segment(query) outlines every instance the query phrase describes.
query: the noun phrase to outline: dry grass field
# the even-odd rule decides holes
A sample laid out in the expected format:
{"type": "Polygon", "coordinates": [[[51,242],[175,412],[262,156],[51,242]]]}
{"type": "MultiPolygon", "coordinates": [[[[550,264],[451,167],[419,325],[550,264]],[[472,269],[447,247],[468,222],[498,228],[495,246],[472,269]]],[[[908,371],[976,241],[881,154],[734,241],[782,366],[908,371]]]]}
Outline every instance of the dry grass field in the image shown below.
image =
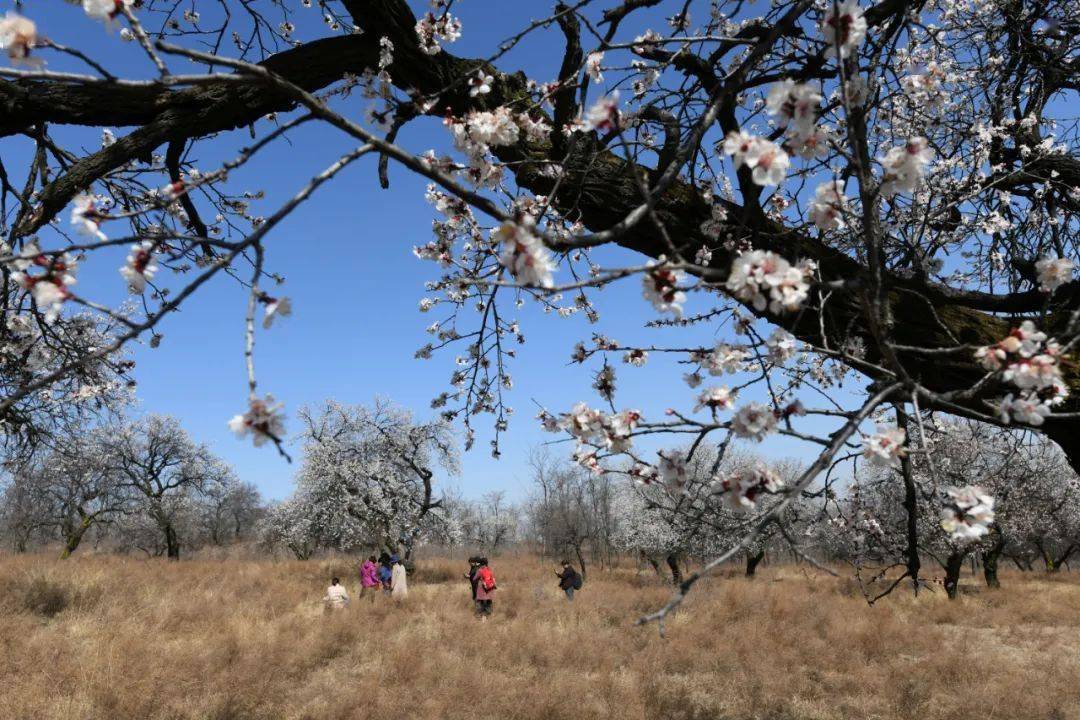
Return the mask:
{"type": "Polygon", "coordinates": [[[1003,575],[1003,590],[974,592],[951,604],[941,591],[915,599],[902,592],[870,609],[850,582],[792,567],[763,567],[757,580],[722,576],[697,589],[661,639],[655,627],[633,627],[634,618],[666,599],[668,591],[652,574],[637,575],[633,568],[591,575],[572,607],[556,594],[551,567],[529,558],[504,557],[493,563],[499,583],[494,618],[482,624],[473,618],[460,564],[431,559],[418,568],[407,604],[356,602],[348,610],[326,614],[318,603],[331,572],[355,582],[350,561],[271,562],[195,560],[178,563],[85,555],[65,562],[26,556],[0,559],[0,716],[19,719],[238,718],[477,718],[522,719],[788,718],[1080,719],[1080,576],[1003,575]]]}

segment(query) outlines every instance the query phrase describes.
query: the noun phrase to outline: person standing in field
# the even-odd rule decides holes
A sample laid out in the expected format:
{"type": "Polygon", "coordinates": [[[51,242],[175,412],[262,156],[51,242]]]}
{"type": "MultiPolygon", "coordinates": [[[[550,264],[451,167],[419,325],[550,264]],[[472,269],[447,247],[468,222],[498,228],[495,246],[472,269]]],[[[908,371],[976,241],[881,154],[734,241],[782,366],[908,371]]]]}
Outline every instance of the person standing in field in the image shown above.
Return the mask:
{"type": "Polygon", "coordinates": [[[367,595],[373,600],[376,593],[376,589],[379,585],[378,570],[376,563],[376,558],[372,554],[362,565],[360,571],[361,590],[360,597],[367,595]]]}
{"type": "Polygon", "coordinates": [[[407,573],[405,567],[395,555],[393,559],[394,562],[391,573],[391,587],[392,596],[395,600],[400,602],[407,598],[408,593],[407,582],[407,573]]]}
{"type": "Polygon", "coordinates": [[[468,581],[470,585],[472,599],[474,603],[476,602],[477,588],[477,573],[479,566],[479,559],[476,555],[469,558],[469,571],[464,576],[468,581]]]}
{"type": "Polygon", "coordinates": [[[392,560],[390,556],[384,553],[380,557],[380,564],[378,568],[378,577],[384,594],[389,595],[392,590],[391,584],[392,578],[392,572],[391,568],[392,560]]]}
{"type": "Polygon", "coordinates": [[[332,609],[343,609],[348,607],[350,599],[344,586],[341,585],[338,577],[333,577],[324,597],[323,601],[326,607],[332,609]]]}
{"type": "Polygon", "coordinates": [[[561,562],[562,568],[562,572],[556,571],[556,575],[560,578],[559,586],[569,600],[573,600],[575,590],[580,589],[582,584],[580,576],[567,559],[561,562]]]}
{"type": "Polygon", "coordinates": [[[487,558],[480,557],[476,575],[475,594],[477,613],[484,620],[492,614],[494,593],[496,589],[495,579],[493,573],[489,567],[487,558]]]}

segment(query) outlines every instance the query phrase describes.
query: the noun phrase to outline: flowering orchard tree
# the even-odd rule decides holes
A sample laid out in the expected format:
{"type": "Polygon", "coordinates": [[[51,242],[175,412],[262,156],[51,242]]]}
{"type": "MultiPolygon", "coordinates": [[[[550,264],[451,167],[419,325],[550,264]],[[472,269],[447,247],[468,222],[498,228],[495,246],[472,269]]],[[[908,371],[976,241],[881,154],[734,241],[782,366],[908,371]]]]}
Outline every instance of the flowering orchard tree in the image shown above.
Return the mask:
{"type": "Polygon", "coordinates": [[[81,437],[70,438],[66,444],[13,464],[11,470],[38,500],[37,509],[29,517],[38,527],[58,536],[63,543],[62,560],[75,552],[90,529],[112,523],[123,513],[133,509],[132,497],[125,489],[121,476],[114,468],[106,443],[107,430],[98,428],[87,432],[81,437]]]}
{"type": "MultiPolygon", "coordinates": [[[[51,364],[36,370],[16,360],[6,370],[0,416],[12,424],[40,392],[79,379],[137,338],[157,339],[163,322],[216,274],[232,274],[246,285],[248,404],[231,423],[238,434],[281,447],[283,407],[256,392],[254,349],[260,307],[265,327],[291,312],[289,298],[270,292],[273,262],[265,243],[283,219],[347,166],[369,158],[388,186],[390,161],[428,179],[435,216],[432,240],[413,251],[440,268],[419,308],[437,315],[420,357],[459,347],[449,387],[433,404],[464,424],[471,445],[478,414],[494,417],[493,454],[509,421],[513,358],[525,334],[513,316],[517,304],[532,301],[560,316],[580,313],[599,321],[592,293],[613,282],[638,282],[660,325],[726,328],[732,337],[717,345],[627,346],[600,334],[574,351],[576,361],[598,363],[595,385],[605,405],[543,414],[544,425],[577,438],[579,461],[599,473],[621,467],[629,455],[635,478],[679,491],[687,462],[707,436],[759,440],[777,433],[803,440],[819,454],[783,489],[770,476],[716,479],[739,507],[761,492],[785,494],[754,527],[769,525],[815,480],[860,450],[891,463],[900,445],[897,428],[866,428],[885,403],[1038,429],[1058,441],[1074,466],[1080,465],[1074,351],[1080,320],[1080,287],[1074,279],[1080,182],[1075,106],[1080,62],[1072,2],[780,0],[760,9],[737,0],[584,0],[555,6],[474,58],[453,53],[469,38],[453,0],[327,0],[274,3],[272,19],[247,3],[161,0],[85,0],[69,10],[102,21],[101,35],[74,49],[55,44],[27,7],[0,20],[0,42],[13,64],[0,84],[0,132],[31,150],[26,175],[3,174],[5,358],[17,337],[50,345],[51,364]],[[259,193],[234,187],[230,171],[259,164],[263,150],[309,122],[356,144],[273,211],[255,213],[259,193]],[[659,352],[682,359],[690,389],[665,418],[644,418],[631,401],[616,407],[614,359],[637,367],[659,352]],[[112,245],[132,246],[118,278],[141,301],[129,312],[94,299],[100,289],[75,284],[78,263],[112,245]],[[564,51],[534,78],[516,70],[506,58],[519,41],[535,35],[564,51]],[[446,152],[398,144],[400,130],[426,116],[443,119],[446,152]],[[78,310],[116,327],[103,341],[82,345],[54,334],[78,310]],[[99,61],[101,44],[126,41],[146,59],[134,78],[119,77],[99,61]],[[240,127],[234,153],[210,167],[195,167],[196,147],[208,136],[223,142],[240,127]],[[687,452],[645,452],[637,438],[666,432],[698,436],[687,452]],[[848,401],[829,391],[842,367],[871,381],[863,397],[848,401]],[[62,126],[106,127],[100,148],[64,147],[62,126]],[[317,12],[325,25],[308,36],[303,14],[317,12]],[[61,73],[42,62],[82,66],[61,73]],[[616,245],[641,256],[628,264],[616,245]]],[[[950,498],[962,525],[988,505],[979,496],[950,498]]],[[[757,537],[751,531],[714,561],[741,551],[757,537]]]]}
{"type": "Polygon", "coordinates": [[[411,557],[414,542],[431,523],[438,523],[441,501],[435,496],[434,479],[437,468],[453,473],[458,471],[457,445],[451,427],[441,420],[417,424],[406,410],[379,399],[373,407],[349,406],[330,401],[317,410],[304,409],[299,413],[303,423],[304,459],[297,478],[297,494],[277,510],[290,528],[285,537],[288,546],[306,547],[312,544],[342,549],[365,548],[403,548],[405,559],[411,557]]]}
{"type": "MultiPolygon", "coordinates": [[[[689,556],[709,558],[721,553],[748,533],[759,518],[767,513],[782,496],[768,487],[782,488],[799,478],[802,469],[794,462],[784,461],[769,463],[755,453],[744,450],[728,450],[707,446],[699,449],[688,463],[685,486],[676,494],[657,483],[626,485],[616,498],[618,523],[614,541],[620,549],[641,554],[655,562],[657,558],[663,559],[671,570],[673,582],[678,586],[682,580],[679,559],[689,556]],[[747,483],[757,486],[757,490],[747,493],[731,492],[729,488],[747,483]]],[[[745,549],[747,576],[753,576],[769,544],[784,535],[791,536],[818,512],[812,510],[809,500],[800,498],[787,506],[773,524],[763,529],[745,549]]]]}
{"type": "Polygon", "coordinates": [[[1036,550],[1044,557],[1068,559],[1080,538],[1075,520],[1080,510],[1076,476],[1057,447],[1030,433],[1018,431],[1007,432],[973,421],[925,422],[917,431],[928,452],[904,457],[893,465],[880,464],[863,473],[845,496],[826,508],[831,521],[817,525],[818,536],[840,556],[855,564],[861,580],[868,571],[872,580],[863,586],[871,603],[888,594],[906,578],[917,591],[923,582],[921,560],[930,557],[944,572],[944,586],[950,597],[957,597],[959,573],[967,556],[979,554],[988,586],[998,587],[997,566],[1002,553],[1036,550]],[[877,584],[898,567],[904,571],[882,585],[877,584]]]}

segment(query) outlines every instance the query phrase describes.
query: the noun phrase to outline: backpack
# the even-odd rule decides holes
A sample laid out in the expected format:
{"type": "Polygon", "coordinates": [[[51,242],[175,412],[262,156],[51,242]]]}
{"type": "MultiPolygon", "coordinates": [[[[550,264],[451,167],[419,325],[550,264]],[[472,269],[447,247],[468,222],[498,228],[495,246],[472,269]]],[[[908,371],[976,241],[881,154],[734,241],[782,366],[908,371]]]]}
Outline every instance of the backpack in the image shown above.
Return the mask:
{"type": "Polygon", "coordinates": [[[488,592],[494,591],[496,587],[495,579],[491,570],[486,566],[480,568],[478,572],[479,578],[485,591],[488,592]]]}
{"type": "Polygon", "coordinates": [[[575,572],[573,582],[573,588],[576,590],[580,590],[583,584],[583,580],[581,574],[575,572]]]}

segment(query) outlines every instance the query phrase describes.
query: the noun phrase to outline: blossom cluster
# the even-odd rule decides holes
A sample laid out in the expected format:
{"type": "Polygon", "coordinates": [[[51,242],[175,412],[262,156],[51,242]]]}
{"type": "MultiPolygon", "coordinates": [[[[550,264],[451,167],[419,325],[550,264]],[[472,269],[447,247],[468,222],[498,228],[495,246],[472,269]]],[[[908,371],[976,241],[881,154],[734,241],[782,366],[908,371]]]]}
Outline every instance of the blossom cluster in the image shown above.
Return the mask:
{"type": "Polygon", "coordinates": [[[13,64],[34,65],[41,64],[37,59],[31,57],[31,50],[36,47],[38,42],[36,26],[34,22],[9,10],[4,17],[0,19],[0,49],[5,50],[13,64]]]}
{"type": "Polygon", "coordinates": [[[778,117],[781,123],[786,129],[786,146],[799,155],[807,159],[824,154],[827,150],[831,134],[827,128],[816,126],[819,105],[823,96],[808,83],[800,83],[787,79],[773,85],[766,98],[766,108],[770,114],[778,117]]]}
{"type": "Polygon", "coordinates": [[[535,231],[535,227],[527,217],[520,222],[508,220],[491,232],[492,240],[501,243],[502,249],[498,260],[521,283],[527,286],[546,288],[552,287],[555,267],[551,254],[535,231]]]}
{"type": "Polygon", "coordinates": [[[974,355],[986,370],[1001,373],[1001,379],[1017,388],[1018,392],[1009,394],[1000,402],[999,414],[1005,423],[1015,420],[1037,426],[1043,424],[1044,418],[1050,414],[1051,407],[1064,401],[1068,394],[1059,363],[1061,350],[1057,342],[1038,330],[1032,321],[1024,321],[1018,328],[1014,328],[1006,338],[993,345],[979,348],[974,355]]]}
{"type": "Polygon", "coordinates": [[[419,42],[420,48],[425,54],[436,55],[442,50],[441,43],[451,43],[461,38],[462,25],[459,19],[444,11],[437,18],[435,13],[428,11],[416,24],[415,29],[419,42]]]}
{"type": "Polygon", "coordinates": [[[945,491],[948,497],[945,503],[945,509],[940,526],[956,541],[967,541],[979,538],[989,533],[989,529],[995,518],[994,508],[995,500],[979,486],[969,486],[961,488],[949,488],[945,491]]]}
{"type": "Polygon", "coordinates": [[[739,300],[750,303],[758,312],[767,309],[774,314],[798,309],[808,297],[809,289],[808,277],[814,269],[811,263],[792,265],[784,258],[770,251],[754,250],[740,254],[734,261],[725,288],[739,300]]]}
{"type": "Polygon", "coordinates": [[[736,169],[745,165],[752,170],[752,180],[759,185],[778,185],[785,180],[790,162],[789,156],[779,145],[765,138],[750,135],[742,131],[732,131],[724,139],[722,147],[725,154],[731,155],[736,169]]]}
{"type": "Polygon", "coordinates": [[[827,2],[820,29],[828,44],[826,50],[827,55],[843,59],[852,55],[866,36],[868,26],[862,10],[859,6],[857,0],[846,0],[842,3],[827,2]]]}
{"type": "Polygon", "coordinates": [[[843,181],[833,180],[818,185],[814,197],[809,206],[809,219],[822,231],[836,230],[845,227],[844,214],[847,209],[847,202],[843,192],[843,181]]]}
{"type": "Polygon", "coordinates": [[[253,398],[250,402],[249,409],[244,413],[233,417],[228,424],[230,430],[242,439],[250,434],[256,448],[262,445],[268,440],[277,443],[282,440],[285,432],[284,421],[283,404],[274,402],[273,396],[268,394],[264,399],[253,398]]]}
{"type": "Polygon", "coordinates": [[[649,301],[658,312],[669,312],[679,318],[682,314],[682,305],[686,298],[686,293],[677,286],[685,277],[685,273],[666,266],[662,257],[658,263],[649,262],[650,267],[644,274],[642,280],[644,298],[649,301]]]}
{"type": "Polygon", "coordinates": [[[153,250],[155,244],[151,241],[143,241],[132,246],[125,264],[119,271],[122,277],[127,281],[130,291],[134,294],[144,293],[147,282],[152,279],[158,270],[158,266],[155,260],[153,250]]]}
{"type": "Polygon", "coordinates": [[[13,263],[16,271],[11,274],[12,281],[18,286],[31,294],[39,310],[45,314],[46,321],[51,323],[58,317],[63,304],[70,296],[70,287],[76,283],[77,262],[70,254],[50,255],[41,254],[36,244],[30,243],[13,263]],[[30,273],[36,269],[42,272],[30,273]]]}
{"type": "Polygon", "coordinates": [[[780,476],[771,469],[759,464],[755,467],[737,470],[714,479],[712,484],[713,492],[722,495],[723,502],[732,510],[738,512],[753,511],[756,507],[756,500],[761,493],[776,494],[784,488],[785,484],[780,476]]]}
{"type": "Polygon", "coordinates": [[[891,426],[879,426],[875,434],[863,438],[863,455],[871,464],[888,467],[899,467],[901,459],[907,452],[905,447],[906,433],[902,428],[891,426]]]}
{"type": "Polygon", "coordinates": [[[902,146],[890,148],[879,160],[885,170],[881,185],[881,196],[888,198],[900,193],[909,193],[915,190],[924,176],[926,166],[934,156],[926,138],[914,135],[902,146]]]}
{"type": "Polygon", "coordinates": [[[632,434],[642,419],[641,412],[632,408],[609,414],[589,407],[583,402],[579,402],[559,419],[543,410],[538,416],[543,428],[550,432],[566,431],[578,441],[578,450],[575,456],[579,463],[597,473],[601,472],[595,449],[604,449],[612,453],[626,452],[632,445],[632,434]],[[584,448],[591,445],[593,449],[584,448]]]}

